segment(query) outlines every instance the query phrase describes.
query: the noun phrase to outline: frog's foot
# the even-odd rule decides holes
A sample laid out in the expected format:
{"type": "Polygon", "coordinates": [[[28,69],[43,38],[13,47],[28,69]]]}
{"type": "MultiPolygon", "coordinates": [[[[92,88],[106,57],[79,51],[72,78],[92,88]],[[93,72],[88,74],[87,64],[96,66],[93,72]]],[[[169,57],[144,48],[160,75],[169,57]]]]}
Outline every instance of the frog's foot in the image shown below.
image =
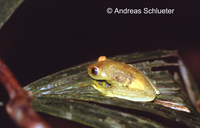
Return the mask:
{"type": "Polygon", "coordinates": [[[106,82],[102,82],[103,87],[106,88],[106,82]]]}
{"type": "Polygon", "coordinates": [[[109,95],[110,93],[109,88],[110,90],[110,87],[106,88],[106,82],[102,82],[103,87],[102,85],[101,87],[101,85],[97,83],[98,82],[94,80],[92,84],[91,84],[94,88],[102,93],[102,95],[109,95]]]}
{"type": "MultiPolygon", "coordinates": [[[[96,89],[97,88],[101,88],[102,86],[95,80],[94,79],[91,85],[96,89]]],[[[104,88],[104,86],[105,86],[102,82],[104,88]]]]}

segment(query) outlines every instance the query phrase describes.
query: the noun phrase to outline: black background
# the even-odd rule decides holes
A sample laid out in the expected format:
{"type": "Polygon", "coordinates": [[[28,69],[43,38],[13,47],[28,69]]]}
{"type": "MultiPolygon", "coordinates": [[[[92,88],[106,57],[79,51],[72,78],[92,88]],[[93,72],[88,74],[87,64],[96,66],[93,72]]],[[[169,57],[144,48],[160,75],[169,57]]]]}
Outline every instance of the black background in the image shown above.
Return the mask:
{"type": "MultiPolygon", "coordinates": [[[[128,1],[85,1],[77,0],[71,1],[59,0],[55,1],[51,0],[36,0],[32,1],[24,1],[5,24],[0,31],[0,56],[11,69],[21,84],[24,86],[40,78],[70,67],[92,60],[97,59],[101,54],[109,57],[121,54],[127,54],[137,52],[151,51],[159,49],[178,50],[182,58],[189,68],[198,84],[200,84],[200,80],[198,79],[200,76],[200,49],[199,45],[200,37],[200,15],[199,2],[194,2],[176,1],[169,3],[162,1],[162,3],[158,3],[153,1],[142,1],[138,2],[128,1]],[[174,14],[167,14],[163,15],[155,14],[139,14],[135,15],[127,14],[107,14],[106,11],[107,7],[126,9],[124,8],[139,9],[143,10],[144,7],[151,8],[168,8],[175,9],[174,14]]],[[[14,125],[7,115],[5,113],[5,107],[0,107],[1,116],[0,117],[0,127],[11,127],[14,125]]],[[[64,125],[66,122],[72,124],[72,122],[64,120],[48,117],[45,118],[53,124],[53,122],[59,121],[61,122],[53,126],[64,125]]],[[[0,101],[6,102],[8,101],[8,97],[4,88],[0,85],[0,101]]]]}

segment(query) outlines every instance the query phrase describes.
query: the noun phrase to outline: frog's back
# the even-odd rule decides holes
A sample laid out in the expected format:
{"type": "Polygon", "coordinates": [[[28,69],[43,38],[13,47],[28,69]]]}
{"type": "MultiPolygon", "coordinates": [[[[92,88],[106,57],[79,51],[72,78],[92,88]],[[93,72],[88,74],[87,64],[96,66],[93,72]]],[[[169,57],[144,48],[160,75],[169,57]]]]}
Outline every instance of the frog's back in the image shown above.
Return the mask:
{"type": "Polygon", "coordinates": [[[115,67],[119,69],[118,70],[115,74],[120,74],[118,75],[122,78],[117,80],[121,82],[130,88],[132,88],[144,90],[149,90],[151,92],[155,92],[155,94],[160,94],[160,91],[146,75],[141,71],[134,66],[131,65],[131,66],[127,64],[121,62],[117,62],[117,64],[115,61],[115,67]],[[119,72],[121,73],[118,73],[119,72]]]}
{"type": "Polygon", "coordinates": [[[133,69],[131,70],[132,78],[134,79],[132,84],[130,85],[131,89],[132,87],[135,88],[135,86],[139,86],[137,88],[141,89],[145,89],[154,90],[156,94],[160,94],[160,90],[157,88],[155,84],[153,84],[153,82],[147,77],[149,76],[147,76],[141,71],[135,67],[133,66],[129,66],[133,69]]]}

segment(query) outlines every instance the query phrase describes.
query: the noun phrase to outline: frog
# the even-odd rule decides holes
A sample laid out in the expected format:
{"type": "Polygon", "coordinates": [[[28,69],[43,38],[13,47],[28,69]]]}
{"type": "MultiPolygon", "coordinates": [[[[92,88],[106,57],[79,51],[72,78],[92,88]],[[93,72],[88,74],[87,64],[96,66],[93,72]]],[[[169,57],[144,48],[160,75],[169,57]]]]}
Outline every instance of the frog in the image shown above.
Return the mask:
{"type": "Polygon", "coordinates": [[[106,58],[106,56],[99,56],[98,61],[94,63],[89,65],[87,68],[88,74],[93,80],[92,84],[91,85],[103,95],[105,96],[112,97],[116,97],[122,99],[139,102],[149,102],[154,100],[156,96],[160,94],[161,93],[159,89],[157,87],[150,79],[150,78],[141,71],[134,66],[132,65],[121,62],[116,61],[109,59],[106,58]],[[97,81],[101,80],[99,81],[103,80],[102,85],[100,85],[97,81]],[[110,86],[106,86],[106,83],[110,84],[108,85],[110,86]]]}

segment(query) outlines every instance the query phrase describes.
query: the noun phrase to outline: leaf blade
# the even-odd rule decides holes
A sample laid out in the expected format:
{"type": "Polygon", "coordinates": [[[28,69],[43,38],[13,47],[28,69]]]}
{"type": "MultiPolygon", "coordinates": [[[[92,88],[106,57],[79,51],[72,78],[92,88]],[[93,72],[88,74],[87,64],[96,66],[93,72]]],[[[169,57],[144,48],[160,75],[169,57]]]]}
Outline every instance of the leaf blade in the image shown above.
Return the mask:
{"type": "Polygon", "coordinates": [[[61,99],[89,101],[96,102],[102,104],[110,105],[125,108],[138,110],[153,113],[168,119],[174,120],[178,120],[183,123],[191,127],[200,125],[199,114],[189,100],[186,94],[182,89],[183,87],[176,82],[173,76],[166,70],[162,71],[151,71],[151,67],[168,66],[179,66],[178,63],[168,63],[161,60],[157,60],[152,62],[146,61],[142,61],[148,59],[154,59],[172,56],[179,58],[175,51],[160,51],[153,51],[155,52],[136,54],[124,55],[111,58],[119,61],[130,62],[128,63],[139,62],[134,64],[137,68],[144,72],[149,78],[153,80],[153,81],[161,91],[161,95],[157,96],[156,99],[161,101],[162,104],[154,102],[134,102],[116,98],[103,96],[100,92],[96,90],[90,85],[92,80],[87,74],[86,66],[94,62],[95,61],[88,62],[78,66],[68,69],[59,72],[41,79],[33,83],[32,83],[25,87],[26,90],[31,90],[35,96],[35,97],[40,98],[45,98],[46,100],[49,98],[54,98],[58,100],[61,99]]]}

